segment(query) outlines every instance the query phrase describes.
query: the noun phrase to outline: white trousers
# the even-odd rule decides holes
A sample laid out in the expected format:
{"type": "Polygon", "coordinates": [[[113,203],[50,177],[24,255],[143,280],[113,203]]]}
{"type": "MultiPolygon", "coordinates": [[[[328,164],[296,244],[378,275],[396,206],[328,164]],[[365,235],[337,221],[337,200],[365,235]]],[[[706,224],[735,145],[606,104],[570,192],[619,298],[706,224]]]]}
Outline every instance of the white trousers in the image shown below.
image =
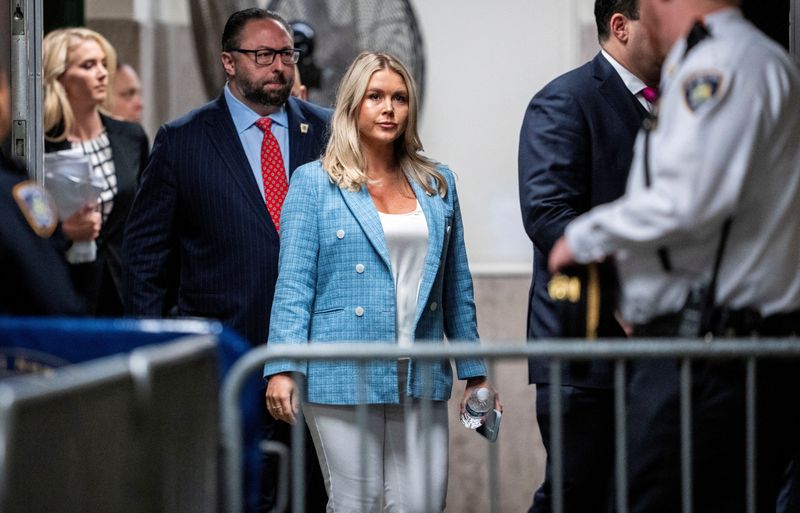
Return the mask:
{"type": "Polygon", "coordinates": [[[303,405],[303,412],[316,449],[329,497],[326,513],[377,513],[382,510],[388,513],[438,513],[444,510],[448,475],[448,417],[447,402],[432,400],[429,404],[429,417],[423,418],[423,401],[403,397],[401,404],[380,404],[367,406],[366,433],[359,430],[357,406],[344,406],[307,403],[303,405]]]}

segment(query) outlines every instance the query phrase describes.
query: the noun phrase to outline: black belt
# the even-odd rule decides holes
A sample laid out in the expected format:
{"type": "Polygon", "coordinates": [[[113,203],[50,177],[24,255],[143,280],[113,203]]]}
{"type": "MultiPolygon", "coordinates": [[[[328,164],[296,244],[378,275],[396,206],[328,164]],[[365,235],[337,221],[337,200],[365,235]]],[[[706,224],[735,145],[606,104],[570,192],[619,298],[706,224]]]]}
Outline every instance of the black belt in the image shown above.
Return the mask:
{"type": "MultiPolygon", "coordinates": [[[[715,308],[712,312],[707,332],[717,336],[732,337],[743,337],[756,335],[782,337],[800,335],[800,310],[784,313],[774,314],[763,318],[757,310],[747,308],[741,309],[715,308]]],[[[634,326],[634,335],[638,337],[673,337],[677,335],[677,329],[681,319],[680,313],[661,315],[644,324],[634,326]]]]}

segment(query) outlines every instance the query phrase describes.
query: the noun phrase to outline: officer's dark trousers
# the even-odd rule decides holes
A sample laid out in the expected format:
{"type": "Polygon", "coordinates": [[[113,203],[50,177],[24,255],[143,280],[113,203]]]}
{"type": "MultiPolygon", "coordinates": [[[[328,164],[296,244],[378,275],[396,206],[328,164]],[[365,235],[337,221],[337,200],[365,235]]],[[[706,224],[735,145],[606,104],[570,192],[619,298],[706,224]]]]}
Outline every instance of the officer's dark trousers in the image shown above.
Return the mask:
{"type": "MultiPolygon", "coordinates": [[[[722,361],[695,361],[692,366],[692,492],[695,513],[735,513],[745,511],[746,487],[745,363],[722,361]]],[[[631,513],[677,513],[681,511],[679,380],[679,364],[674,361],[643,361],[632,364],[629,385],[628,419],[629,503],[631,513]]],[[[784,473],[800,442],[800,387],[800,366],[792,360],[783,362],[765,361],[757,365],[756,447],[757,459],[755,471],[757,492],[756,513],[776,512],[776,497],[785,478],[784,473]]]]}
{"type": "Polygon", "coordinates": [[[785,474],[785,480],[778,497],[778,504],[776,509],[776,513],[800,513],[800,458],[796,454],[792,462],[787,470],[785,474]]]}
{"type": "MultiPolygon", "coordinates": [[[[614,473],[614,420],[613,391],[609,390],[567,386],[561,386],[563,462],[563,513],[604,513],[612,488],[612,477],[614,473]]],[[[550,427],[551,414],[550,385],[537,385],[536,402],[536,414],[545,447],[550,454],[552,437],[550,427]]],[[[528,513],[548,513],[552,511],[551,474],[551,460],[548,456],[544,484],[534,493],[534,502],[528,513]]]]}

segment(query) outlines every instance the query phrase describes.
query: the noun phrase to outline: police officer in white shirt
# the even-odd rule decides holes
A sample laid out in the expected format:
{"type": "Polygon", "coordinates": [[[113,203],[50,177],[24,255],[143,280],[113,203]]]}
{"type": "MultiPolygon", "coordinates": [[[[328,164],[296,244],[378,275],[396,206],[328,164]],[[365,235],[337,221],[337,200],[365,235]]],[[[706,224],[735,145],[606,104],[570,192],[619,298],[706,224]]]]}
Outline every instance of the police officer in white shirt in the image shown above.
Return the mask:
{"type": "MultiPolygon", "coordinates": [[[[743,18],[736,0],[641,0],[641,19],[662,49],[670,50],[662,72],[660,112],[638,139],[626,194],[617,201],[596,208],[572,222],[551,251],[549,262],[551,272],[576,263],[598,261],[613,255],[618,264],[623,292],[621,310],[636,334],[648,336],[698,335],[702,334],[786,336],[800,334],[800,70],[788,54],[743,18]],[[686,315],[703,310],[707,316],[686,315]]],[[[694,499],[696,511],[740,511],[744,505],[744,374],[740,363],[698,362],[693,366],[694,444],[694,499]]],[[[675,362],[643,362],[633,367],[630,385],[630,512],[673,512],[681,510],[677,377],[675,362]]],[[[757,512],[775,511],[775,496],[782,471],[800,441],[800,413],[796,401],[800,373],[795,362],[764,362],[759,365],[757,433],[757,512]]]]}

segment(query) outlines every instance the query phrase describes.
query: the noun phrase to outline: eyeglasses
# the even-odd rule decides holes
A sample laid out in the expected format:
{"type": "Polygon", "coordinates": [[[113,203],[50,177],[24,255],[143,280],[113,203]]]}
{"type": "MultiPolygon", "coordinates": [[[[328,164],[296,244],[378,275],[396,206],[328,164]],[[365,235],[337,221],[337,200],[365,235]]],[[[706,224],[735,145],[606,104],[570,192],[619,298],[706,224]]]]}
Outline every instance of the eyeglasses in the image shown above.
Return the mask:
{"type": "Polygon", "coordinates": [[[276,55],[280,55],[281,62],[286,65],[291,65],[297,63],[299,59],[301,51],[298,49],[286,49],[282,50],[264,49],[255,50],[238,48],[233,48],[228,50],[230,52],[235,52],[252,54],[257,65],[267,66],[273,64],[276,55]]]}

